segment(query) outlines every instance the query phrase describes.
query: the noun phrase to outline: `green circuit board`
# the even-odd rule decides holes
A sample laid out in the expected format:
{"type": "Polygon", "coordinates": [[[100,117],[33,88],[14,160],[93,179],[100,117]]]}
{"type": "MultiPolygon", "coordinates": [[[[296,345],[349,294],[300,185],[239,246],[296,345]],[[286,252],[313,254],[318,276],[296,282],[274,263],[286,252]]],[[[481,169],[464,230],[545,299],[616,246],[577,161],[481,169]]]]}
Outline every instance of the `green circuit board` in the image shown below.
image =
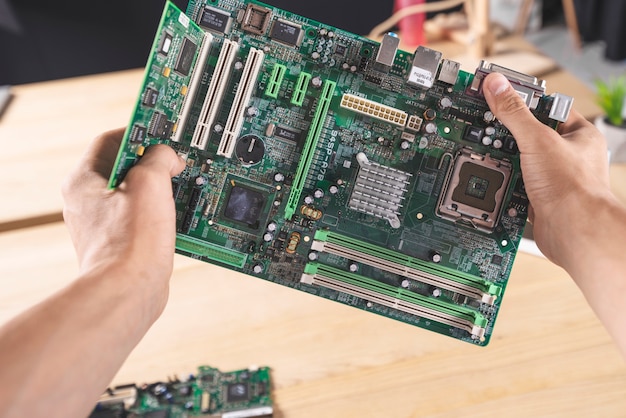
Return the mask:
{"type": "Polygon", "coordinates": [[[110,187],[116,187],[151,144],[167,143],[188,161],[183,173],[172,180],[177,216],[177,252],[198,259],[479,345],[488,344],[524,228],[529,204],[522,180],[516,141],[489,110],[482,94],[482,79],[493,70],[504,73],[540,121],[554,128],[567,118],[573,99],[559,94],[547,96],[542,80],[482,61],[474,74],[463,71],[459,64],[424,46],[411,53],[398,49],[399,38],[389,33],[379,43],[256,1],[236,0],[191,0],[186,15],[168,2],[151,51],[139,97],[110,179],[110,187]]]}
{"type": "Polygon", "coordinates": [[[110,388],[104,393],[88,418],[180,418],[203,417],[239,418],[271,418],[273,414],[273,405],[271,395],[270,369],[266,367],[245,369],[227,372],[223,372],[210,366],[200,366],[196,374],[181,380],[177,378],[146,384],[132,384],[110,388]]]}

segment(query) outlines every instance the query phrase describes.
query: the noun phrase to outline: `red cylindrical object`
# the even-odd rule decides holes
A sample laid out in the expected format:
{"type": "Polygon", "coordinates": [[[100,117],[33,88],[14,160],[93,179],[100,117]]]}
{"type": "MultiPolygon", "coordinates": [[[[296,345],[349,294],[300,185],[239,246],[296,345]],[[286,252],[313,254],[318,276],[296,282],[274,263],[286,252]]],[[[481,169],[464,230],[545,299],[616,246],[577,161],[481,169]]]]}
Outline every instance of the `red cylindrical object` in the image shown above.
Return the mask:
{"type": "MultiPolygon", "coordinates": [[[[403,19],[399,22],[400,36],[405,47],[414,48],[420,45],[424,45],[426,42],[423,27],[426,15],[423,13],[417,13],[419,14],[414,14],[403,19]]],[[[425,0],[395,0],[394,11],[400,10],[409,6],[425,3],[425,0]]]]}

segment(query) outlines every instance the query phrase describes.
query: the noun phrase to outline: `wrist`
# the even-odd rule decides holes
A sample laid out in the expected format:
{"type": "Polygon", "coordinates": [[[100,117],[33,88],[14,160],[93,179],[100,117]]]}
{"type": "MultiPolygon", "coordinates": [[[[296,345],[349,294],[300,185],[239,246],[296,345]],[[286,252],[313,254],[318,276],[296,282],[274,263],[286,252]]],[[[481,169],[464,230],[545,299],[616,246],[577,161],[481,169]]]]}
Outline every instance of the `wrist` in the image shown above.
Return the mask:
{"type": "Polygon", "coordinates": [[[591,190],[572,192],[549,218],[553,221],[549,227],[551,237],[556,238],[552,246],[552,252],[556,262],[560,265],[578,282],[578,277],[588,277],[598,272],[599,260],[610,260],[621,259],[623,255],[615,244],[619,242],[624,233],[625,209],[612,193],[607,189],[602,190],[591,190]]]}
{"type": "Polygon", "coordinates": [[[157,319],[164,309],[167,302],[169,291],[169,272],[166,279],[162,273],[156,275],[149,267],[145,268],[140,264],[134,264],[129,261],[108,262],[104,259],[98,262],[89,264],[87,268],[82,268],[77,283],[95,287],[110,296],[120,304],[128,303],[137,305],[142,307],[141,312],[145,315],[144,319],[150,323],[157,319]]]}

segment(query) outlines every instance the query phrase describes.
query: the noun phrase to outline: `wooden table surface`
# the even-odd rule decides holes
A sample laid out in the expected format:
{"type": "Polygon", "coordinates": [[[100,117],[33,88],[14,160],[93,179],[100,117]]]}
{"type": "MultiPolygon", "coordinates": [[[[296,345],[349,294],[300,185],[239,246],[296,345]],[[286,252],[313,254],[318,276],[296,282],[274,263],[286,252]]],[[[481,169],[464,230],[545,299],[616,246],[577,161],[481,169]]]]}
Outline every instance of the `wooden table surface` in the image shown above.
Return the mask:
{"type": "MultiPolygon", "coordinates": [[[[116,376],[114,384],[159,380],[175,374],[186,375],[200,365],[211,365],[226,371],[255,364],[271,366],[278,417],[402,417],[513,416],[622,417],[626,415],[626,364],[568,275],[544,259],[526,254],[518,255],[490,346],[478,348],[395,321],[177,255],[168,307],[116,376]]],[[[59,221],[62,204],[59,186],[90,140],[102,130],[126,125],[142,78],[141,69],[14,87],[15,99],[0,121],[0,192],[3,196],[0,212],[0,264],[0,324],[70,282],[77,272],[72,246],[63,224],[59,221]]],[[[613,166],[613,187],[626,203],[626,166],[613,166]]],[[[589,96],[577,97],[576,106],[593,101],[589,96]]]]}

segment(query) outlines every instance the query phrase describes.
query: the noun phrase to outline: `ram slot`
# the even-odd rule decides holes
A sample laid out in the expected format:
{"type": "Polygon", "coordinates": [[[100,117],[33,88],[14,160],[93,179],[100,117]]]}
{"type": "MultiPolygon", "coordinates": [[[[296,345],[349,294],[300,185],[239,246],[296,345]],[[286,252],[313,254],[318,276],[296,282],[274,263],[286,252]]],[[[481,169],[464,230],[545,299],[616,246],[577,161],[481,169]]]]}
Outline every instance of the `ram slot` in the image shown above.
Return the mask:
{"type": "Polygon", "coordinates": [[[180,142],[187,126],[189,115],[194,103],[196,95],[200,85],[204,68],[210,51],[213,40],[213,36],[209,33],[205,33],[201,45],[199,55],[193,70],[187,90],[189,93],[184,96],[181,108],[176,125],[176,130],[172,138],[173,141],[180,142]]]}
{"type": "Polygon", "coordinates": [[[492,306],[502,293],[502,288],[495,284],[465,273],[441,266],[433,265],[424,261],[386,248],[364,242],[329,231],[316,231],[315,240],[312,246],[314,250],[339,256],[375,267],[379,269],[464,295],[492,306]]]}
{"type": "Polygon", "coordinates": [[[209,139],[211,126],[212,126],[219,111],[219,105],[222,99],[227,84],[228,86],[230,69],[236,56],[239,46],[236,42],[224,39],[220,54],[210,82],[192,139],[191,146],[200,149],[205,150],[209,139]]]}
{"type": "Polygon", "coordinates": [[[488,322],[486,318],[479,312],[460,306],[448,303],[439,299],[429,298],[404,289],[395,287],[354,273],[346,272],[337,268],[317,263],[308,263],[301,278],[302,283],[320,286],[349,294],[381,305],[467,331],[475,339],[483,340],[488,322]]]}
{"type": "Polygon", "coordinates": [[[296,210],[313,158],[331,102],[336,87],[336,83],[330,80],[326,80],[324,84],[323,89],[312,123],[311,123],[291,188],[290,194],[284,214],[285,219],[291,219],[296,210]]]}
{"type": "Polygon", "coordinates": [[[255,87],[257,78],[264,61],[265,55],[263,51],[252,47],[249,52],[247,61],[242,74],[229,115],[218,149],[217,154],[231,159],[235,146],[236,138],[238,137],[243,125],[246,107],[250,100],[255,87]]]}
{"type": "Polygon", "coordinates": [[[217,245],[209,242],[198,240],[188,236],[182,235],[177,235],[176,240],[176,248],[185,252],[210,259],[210,260],[238,268],[243,268],[247,260],[248,255],[226,248],[217,245]]]}

